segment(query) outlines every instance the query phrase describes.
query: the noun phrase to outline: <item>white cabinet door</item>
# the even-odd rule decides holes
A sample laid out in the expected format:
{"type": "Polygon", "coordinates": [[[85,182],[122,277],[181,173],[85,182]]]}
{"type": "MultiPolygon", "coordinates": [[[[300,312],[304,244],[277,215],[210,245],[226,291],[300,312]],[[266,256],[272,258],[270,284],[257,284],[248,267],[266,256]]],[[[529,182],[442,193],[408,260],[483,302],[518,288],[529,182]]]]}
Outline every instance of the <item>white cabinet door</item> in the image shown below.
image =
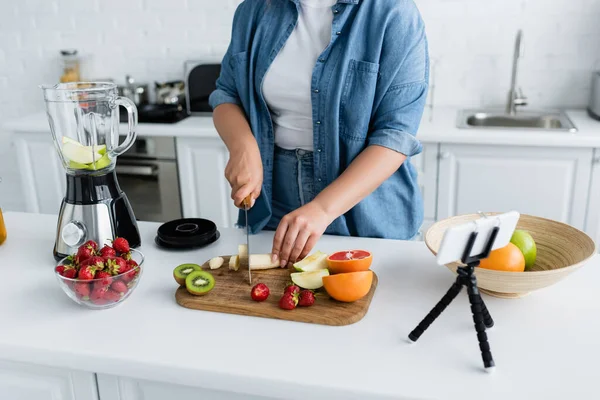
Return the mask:
{"type": "Polygon", "coordinates": [[[164,399],[189,400],[207,399],[214,400],[267,400],[272,398],[255,396],[241,393],[229,392],[193,387],[176,385],[146,381],[108,375],[98,374],[98,382],[99,392],[101,400],[166,400],[164,399]]]}
{"type": "Polygon", "coordinates": [[[592,174],[589,198],[587,215],[585,229],[586,232],[599,246],[600,242],[600,149],[596,149],[595,151],[592,168],[592,174]]]}
{"type": "Polygon", "coordinates": [[[53,142],[50,132],[46,133],[23,133],[15,136],[15,145],[25,204],[26,211],[33,213],[58,214],[66,189],[66,177],[65,172],[53,142]]]}
{"type": "Polygon", "coordinates": [[[584,228],[593,153],[593,149],[576,149],[506,146],[450,145],[441,144],[440,149],[438,210],[437,218],[441,219],[460,214],[474,213],[478,211],[499,212],[512,210],[556,220],[570,224],[579,229],[584,228]]]}
{"type": "Polygon", "coordinates": [[[220,227],[234,227],[238,212],[231,199],[231,189],[223,174],[229,157],[228,152],[221,140],[215,139],[185,138],[177,138],[177,153],[182,206],[184,218],[205,218],[211,220],[220,227]]]}
{"type": "Polygon", "coordinates": [[[99,400],[95,374],[26,364],[0,361],[0,399],[13,400],[99,400]]]}
{"type": "Polygon", "coordinates": [[[411,158],[411,162],[417,171],[418,175],[418,183],[422,193],[424,210],[424,220],[435,220],[437,212],[436,208],[437,198],[438,160],[438,146],[437,142],[432,144],[424,144],[422,153],[411,158]]]}

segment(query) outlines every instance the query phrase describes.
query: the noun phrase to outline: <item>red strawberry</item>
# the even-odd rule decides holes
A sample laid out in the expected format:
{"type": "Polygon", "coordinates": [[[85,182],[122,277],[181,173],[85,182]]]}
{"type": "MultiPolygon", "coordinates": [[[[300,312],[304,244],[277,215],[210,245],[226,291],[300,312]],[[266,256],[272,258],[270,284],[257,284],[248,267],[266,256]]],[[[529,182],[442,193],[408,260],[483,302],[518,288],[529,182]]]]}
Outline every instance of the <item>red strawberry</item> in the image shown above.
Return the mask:
{"type": "Polygon", "coordinates": [[[76,294],[78,298],[86,300],[89,298],[90,294],[90,284],[87,282],[76,282],[74,285],[74,291],[76,294]]]}
{"type": "Polygon", "coordinates": [[[125,282],[121,281],[116,281],[111,284],[110,289],[116,292],[121,293],[126,293],[128,290],[128,288],[125,282]]]}
{"type": "Polygon", "coordinates": [[[314,293],[312,291],[308,290],[302,290],[299,295],[299,297],[298,306],[307,307],[313,305],[315,301],[314,293]]]}
{"type": "Polygon", "coordinates": [[[265,301],[268,297],[270,293],[269,288],[263,283],[259,283],[252,288],[251,293],[251,298],[256,301],[259,302],[265,301]]]}
{"type": "Polygon", "coordinates": [[[73,279],[77,276],[77,270],[73,267],[69,266],[65,266],[65,268],[62,274],[62,276],[66,278],[73,279]]]}
{"type": "Polygon", "coordinates": [[[116,237],[112,242],[114,250],[121,254],[127,253],[130,251],[130,247],[128,241],[124,238],[120,237],[116,237]]]}
{"type": "Polygon", "coordinates": [[[105,245],[99,252],[100,256],[101,256],[106,259],[106,258],[111,257],[116,257],[116,251],[111,247],[107,245],[105,245]]]}
{"type": "Polygon", "coordinates": [[[94,255],[94,250],[91,245],[84,244],[78,248],[78,250],[76,254],[76,258],[78,262],[79,263],[80,263],[88,259],[94,255]]]}
{"type": "Polygon", "coordinates": [[[91,292],[89,296],[90,300],[95,304],[101,305],[102,304],[106,304],[104,297],[108,290],[108,287],[95,287],[91,292]]]}
{"type": "Polygon", "coordinates": [[[83,244],[83,246],[90,246],[94,251],[94,252],[98,249],[98,245],[95,241],[91,240],[90,240],[83,244]]]}
{"type": "Polygon", "coordinates": [[[87,266],[88,265],[92,266],[98,270],[101,270],[105,268],[105,264],[103,258],[99,256],[92,256],[92,257],[85,261],[87,266]]]}
{"type": "Polygon", "coordinates": [[[122,294],[113,290],[109,290],[104,294],[103,299],[104,300],[109,303],[111,302],[115,303],[121,300],[122,296],[122,294]]]}
{"type": "Polygon", "coordinates": [[[105,259],[107,269],[109,273],[114,276],[119,274],[125,271],[127,267],[127,263],[126,262],[123,258],[119,257],[110,257],[105,259]]]}
{"type": "Polygon", "coordinates": [[[63,275],[64,272],[66,267],[64,265],[60,265],[56,267],[55,270],[58,274],[63,275]]]}
{"type": "Polygon", "coordinates": [[[96,286],[109,286],[112,282],[112,277],[110,273],[106,271],[102,270],[97,272],[96,271],[95,279],[98,279],[97,283],[96,281],[96,286]]]}
{"type": "Polygon", "coordinates": [[[128,253],[122,253],[121,256],[123,258],[127,261],[132,261],[132,257],[131,252],[126,252],[128,253]]]}
{"type": "Polygon", "coordinates": [[[89,280],[94,279],[96,271],[95,267],[90,266],[86,266],[81,268],[80,269],[77,278],[80,280],[89,280]]]}
{"type": "Polygon", "coordinates": [[[298,303],[298,296],[297,294],[289,293],[285,293],[281,298],[279,301],[279,307],[286,310],[290,310],[295,309],[298,303]]]}
{"type": "Polygon", "coordinates": [[[121,274],[123,274],[122,279],[125,283],[128,283],[132,281],[136,276],[139,271],[139,269],[134,269],[131,264],[127,264],[125,268],[121,270],[121,274]]]}
{"type": "Polygon", "coordinates": [[[286,286],[284,290],[284,294],[290,293],[293,294],[299,294],[300,292],[300,288],[294,284],[289,284],[291,285],[286,286]]]}
{"type": "Polygon", "coordinates": [[[131,266],[133,268],[135,268],[139,266],[137,262],[134,260],[133,259],[129,259],[128,261],[127,259],[127,264],[131,266]]]}

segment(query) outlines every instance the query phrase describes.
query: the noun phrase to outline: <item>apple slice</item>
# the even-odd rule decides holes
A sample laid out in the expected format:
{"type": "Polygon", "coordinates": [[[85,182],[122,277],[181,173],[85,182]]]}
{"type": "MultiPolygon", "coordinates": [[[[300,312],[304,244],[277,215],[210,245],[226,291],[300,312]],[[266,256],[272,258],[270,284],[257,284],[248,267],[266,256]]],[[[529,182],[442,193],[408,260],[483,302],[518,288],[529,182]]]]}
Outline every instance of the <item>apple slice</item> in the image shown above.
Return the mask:
{"type": "Polygon", "coordinates": [[[64,143],[62,150],[63,154],[68,160],[73,161],[79,164],[90,164],[98,160],[103,156],[98,153],[95,153],[88,149],[83,146],[71,143],[64,143]]]}
{"type": "Polygon", "coordinates": [[[328,255],[319,251],[318,251],[313,254],[294,264],[293,265],[296,270],[300,272],[307,272],[319,270],[323,269],[327,269],[327,259],[328,255]]]}
{"type": "Polygon", "coordinates": [[[303,289],[314,290],[321,288],[323,285],[323,276],[329,276],[329,272],[326,268],[314,271],[306,272],[297,272],[290,275],[292,282],[303,289]]]}

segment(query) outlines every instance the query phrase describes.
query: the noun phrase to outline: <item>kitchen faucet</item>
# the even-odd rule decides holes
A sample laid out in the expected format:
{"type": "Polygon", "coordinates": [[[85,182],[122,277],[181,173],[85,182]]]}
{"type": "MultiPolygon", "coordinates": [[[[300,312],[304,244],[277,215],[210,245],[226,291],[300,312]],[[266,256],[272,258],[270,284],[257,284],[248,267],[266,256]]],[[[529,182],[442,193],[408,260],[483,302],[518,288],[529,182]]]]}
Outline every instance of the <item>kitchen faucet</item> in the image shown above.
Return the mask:
{"type": "Polygon", "coordinates": [[[523,55],[523,45],[522,41],[523,33],[521,29],[517,33],[515,44],[515,49],[512,68],[511,84],[506,109],[506,114],[515,115],[516,113],[517,106],[522,106],[527,105],[527,98],[523,94],[521,89],[516,90],[518,70],[518,64],[520,59],[523,55]]]}

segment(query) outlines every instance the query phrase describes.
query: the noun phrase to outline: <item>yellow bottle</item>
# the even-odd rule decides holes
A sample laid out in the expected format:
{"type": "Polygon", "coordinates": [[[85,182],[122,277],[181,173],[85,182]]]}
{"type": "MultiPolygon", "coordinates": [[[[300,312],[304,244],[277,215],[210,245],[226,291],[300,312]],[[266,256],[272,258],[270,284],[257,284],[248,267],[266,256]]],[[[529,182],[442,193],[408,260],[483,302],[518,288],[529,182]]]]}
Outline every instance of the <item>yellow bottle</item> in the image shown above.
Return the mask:
{"type": "Polygon", "coordinates": [[[2,245],[6,239],[7,238],[7,234],[6,227],[4,222],[1,207],[0,210],[0,245],[2,245]]]}

